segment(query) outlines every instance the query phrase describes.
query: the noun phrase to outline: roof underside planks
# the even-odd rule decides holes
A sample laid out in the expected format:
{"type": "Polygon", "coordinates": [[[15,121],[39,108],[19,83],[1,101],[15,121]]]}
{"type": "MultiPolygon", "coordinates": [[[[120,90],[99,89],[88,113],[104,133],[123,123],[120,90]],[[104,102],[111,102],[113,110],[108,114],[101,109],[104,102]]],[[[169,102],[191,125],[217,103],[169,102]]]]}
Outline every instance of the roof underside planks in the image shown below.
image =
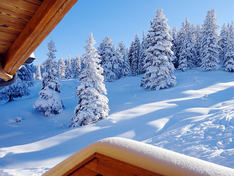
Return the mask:
{"type": "Polygon", "coordinates": [[[1,0],[0,3],[0,77],[6,81],[12,78],[12,77],[24,63],[30,55],[39,45],[43,40],[53,29],[61,20],[77,1],[78,0],[42,0],[44,1],[36,0],[1,0]]]}

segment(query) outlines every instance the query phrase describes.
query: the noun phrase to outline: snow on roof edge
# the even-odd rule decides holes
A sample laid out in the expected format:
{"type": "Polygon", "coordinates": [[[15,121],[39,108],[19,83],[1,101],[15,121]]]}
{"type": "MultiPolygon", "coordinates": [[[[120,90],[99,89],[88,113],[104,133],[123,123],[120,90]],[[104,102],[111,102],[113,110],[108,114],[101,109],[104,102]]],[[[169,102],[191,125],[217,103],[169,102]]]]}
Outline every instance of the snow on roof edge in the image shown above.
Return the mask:
{"type": "Polygon", "coordinates": [[[35,58],[35,55],[33,51],[29,57],[35,58]]]}
{"type": "Polygon", "coordinates": [[[67,171],[71,169],[84,160],[96,152],[128,163],[145,169],[153,172],[167,176],[167,175],[174,176],[188,176],[186,175],[195,176],[234,176],[234,169],[233,169],[219,165],[191,157],[158,147],[152,145],[139,142],[128,139],[116,137],[112,137],[101,140],[79,151],[44,174],[44,176],[56,176],[63,175],[67,171]]]}

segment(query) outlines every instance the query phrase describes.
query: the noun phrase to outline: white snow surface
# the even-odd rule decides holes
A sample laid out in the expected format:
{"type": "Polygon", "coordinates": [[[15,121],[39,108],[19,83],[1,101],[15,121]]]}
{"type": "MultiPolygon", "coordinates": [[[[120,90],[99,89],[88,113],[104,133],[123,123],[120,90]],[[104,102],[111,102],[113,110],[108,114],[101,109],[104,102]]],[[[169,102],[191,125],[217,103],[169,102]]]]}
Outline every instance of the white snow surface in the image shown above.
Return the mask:
{"type": "Polygon", "coordinates": [[[77,151],[103,138],[118,136],[128,138],[157,146],[208,161],[229,167],[234,168],[234,77],[233,73],[219,71],[207,72],[203,72],[199,70],[192,70],[184,72],[176,72],[177,81],[177,85],[173,88],[156,91],[147,91],[139,86],[142,76],[128,77],[106,84],[109,100],[110,114],[109,118],[94,124],[78,128],[68,128],[74,113],[74,109],[77,104],[76,87],[79,84],[77,80],[61,80],[61,98],[64,104],[65,108],[61,114],[50,117],[45,117],[41,114],[34,111],[32,106],[38,97],[38,93],[41,87],[40,81],[36,82],[32,89],[32,95],[22,98],[20,98],[13,102],[4,104],[0,104],[0,175],[6,176],[13,175],[15,176],[40,175],[77,151]]]}

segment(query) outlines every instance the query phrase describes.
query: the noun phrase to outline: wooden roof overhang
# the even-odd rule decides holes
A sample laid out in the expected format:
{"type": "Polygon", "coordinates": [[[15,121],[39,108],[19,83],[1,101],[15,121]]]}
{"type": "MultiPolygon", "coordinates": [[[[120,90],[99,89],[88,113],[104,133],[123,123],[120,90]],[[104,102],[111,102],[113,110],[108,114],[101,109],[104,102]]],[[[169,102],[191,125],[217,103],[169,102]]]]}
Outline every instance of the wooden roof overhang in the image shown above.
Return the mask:
{"type": "Polygon", "coordinates": [[[103,139],[88,146],[74,154],[42,175],[45,176],[215,176],[230,176],[234,174],[234,169],[226,167],[205,161],[184,155],[144,143],[117,137],[103,139]]]}
{"type": "Polygon", "coordinates": [[[18,70],[25,62],[30,55],[53,29],[60,21],[71,8],[78,0],[0,0],[0,78],[6,81],[10,80],[13,76],[18,70]]]}
{"type": "Polygon", "coordinates": [[[128,163],[116,159],[99,153],[94,153],[94,154],[75,166],[75,167],[67,171],[63,176],[162,176],[162,175],[155,173],[128,163]]]}

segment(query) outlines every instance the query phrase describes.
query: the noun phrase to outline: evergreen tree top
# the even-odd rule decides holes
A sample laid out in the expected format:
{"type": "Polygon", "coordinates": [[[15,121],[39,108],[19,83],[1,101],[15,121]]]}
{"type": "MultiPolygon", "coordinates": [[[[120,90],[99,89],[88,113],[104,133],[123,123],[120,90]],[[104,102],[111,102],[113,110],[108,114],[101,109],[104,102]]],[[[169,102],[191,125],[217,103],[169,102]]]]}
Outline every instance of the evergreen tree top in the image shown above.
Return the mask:
{"type": "Polygon", "coordinates": [[[202,26],[204,34],[205,33],[211,33],[211,32],[218,36],[218,30],[217,32],[218,27],[217,23],[215,10],[211,9],[213,10],[208,11],[204,22],[203,26],[202,26]]]}
{"type": "Polygon", "coordinates": [[[49,59],[55,59],[56,58],[55,55],[56,50],[57,52],[54,41],[52,40],[51,39],[47,45],[49,51],[48,51],[47,55],[49,59]]]}

